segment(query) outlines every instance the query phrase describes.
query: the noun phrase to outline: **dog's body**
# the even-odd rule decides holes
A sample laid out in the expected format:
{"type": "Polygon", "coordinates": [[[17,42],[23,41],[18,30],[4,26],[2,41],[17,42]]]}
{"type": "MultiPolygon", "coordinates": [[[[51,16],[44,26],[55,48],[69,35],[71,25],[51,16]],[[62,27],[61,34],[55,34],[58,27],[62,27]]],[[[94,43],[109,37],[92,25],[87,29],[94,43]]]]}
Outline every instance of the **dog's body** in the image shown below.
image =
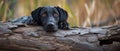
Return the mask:
{"type": "Polygon", "coordinates": [[[46,31],[52,32],[57,31],[58,27],[60,29],[69,29],[69,26],[67,21],[68,15],[66,11],[59,7],[49,6],[45,6],[47,7],[40,7],[36,9],[33,11],[32,10],[31,16],[25,16],[15,20],[14,20],[10,22],[17,23],[22,23],[30,25],[38,25],[43,26],[43,27],[45,30],[46,31]]]}
{"type": "Polygon", "coordinates": [[[37,22],[35,22],[31,16],[24,16],[17,19],[11,20],[10,21],[10,22],[15,23],[21,23],[29,25],[33,25],[38,26],[37,22]]]}

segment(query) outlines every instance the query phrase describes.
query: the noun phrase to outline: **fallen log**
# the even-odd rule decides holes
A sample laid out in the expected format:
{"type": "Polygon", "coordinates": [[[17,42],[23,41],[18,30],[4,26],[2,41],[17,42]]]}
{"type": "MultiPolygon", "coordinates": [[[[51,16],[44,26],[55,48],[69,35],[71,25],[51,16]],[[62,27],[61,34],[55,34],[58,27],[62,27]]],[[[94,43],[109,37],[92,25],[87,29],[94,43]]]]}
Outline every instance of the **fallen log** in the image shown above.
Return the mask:
{"type": "Polygon", "coordinates": [[[46,32],[41,28],[43,27],[37,26],[30,26],[22,24],[5,23],[0,23],[0,51],[120,51],[120,34],[119,36],[120,32],[120,25],[99,27],[95,27],[91,28],[92,27],[86,28],[72,28],[69,30],[59,30],[56,32],[46,32]]]}

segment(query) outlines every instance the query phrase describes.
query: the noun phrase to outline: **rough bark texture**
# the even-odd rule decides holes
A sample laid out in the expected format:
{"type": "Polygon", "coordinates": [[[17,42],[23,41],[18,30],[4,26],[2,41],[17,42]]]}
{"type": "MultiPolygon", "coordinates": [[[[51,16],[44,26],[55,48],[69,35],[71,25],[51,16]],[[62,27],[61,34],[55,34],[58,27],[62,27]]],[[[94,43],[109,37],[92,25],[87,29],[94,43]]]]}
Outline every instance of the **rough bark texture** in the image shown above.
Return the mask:
{"type": "Polygon", "coordinates": [[[56,32],[46,32],[39,26],[31,26],[20,24],[4,23],[0,23],[0,51],[120,51],[120,25],[111,26],[103,27],[86,28],[72,28],[69,30],[59,30],[56,32]]]}

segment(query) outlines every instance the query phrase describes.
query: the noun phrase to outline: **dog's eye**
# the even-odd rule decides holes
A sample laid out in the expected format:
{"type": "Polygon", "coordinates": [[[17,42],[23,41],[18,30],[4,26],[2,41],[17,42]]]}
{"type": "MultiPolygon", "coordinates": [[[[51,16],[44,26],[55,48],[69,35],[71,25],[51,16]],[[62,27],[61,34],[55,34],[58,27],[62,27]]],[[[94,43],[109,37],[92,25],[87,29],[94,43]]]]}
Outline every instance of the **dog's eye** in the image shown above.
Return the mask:
{"type": "Polygon", "coordinates": [[[45,17],[48,15],[45,13],[44,13],[40,16],[45,17]]]}
{"type": "Polygon", "coordinates": [[[56,13],[54,13],[53,16],[57,17],[60,16],[56,13]]]}

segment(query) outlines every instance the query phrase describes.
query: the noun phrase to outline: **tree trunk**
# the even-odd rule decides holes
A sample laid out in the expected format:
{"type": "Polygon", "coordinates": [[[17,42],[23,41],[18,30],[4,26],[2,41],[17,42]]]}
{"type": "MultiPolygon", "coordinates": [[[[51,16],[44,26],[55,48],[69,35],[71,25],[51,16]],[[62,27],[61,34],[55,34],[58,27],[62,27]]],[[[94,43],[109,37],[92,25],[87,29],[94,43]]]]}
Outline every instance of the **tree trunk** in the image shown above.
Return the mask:
{"type": "Polygon", "coordinates": [[[103,27],[83,28],[72,28],[69,30],[59,30],[56,32],[46,32],[39,26],[31,26],[20,24],[4,23],[0,23],[0,51],[120,51],[120,34],[119,36],[120,32],[120,25],[110,26],[103,27]]]}

